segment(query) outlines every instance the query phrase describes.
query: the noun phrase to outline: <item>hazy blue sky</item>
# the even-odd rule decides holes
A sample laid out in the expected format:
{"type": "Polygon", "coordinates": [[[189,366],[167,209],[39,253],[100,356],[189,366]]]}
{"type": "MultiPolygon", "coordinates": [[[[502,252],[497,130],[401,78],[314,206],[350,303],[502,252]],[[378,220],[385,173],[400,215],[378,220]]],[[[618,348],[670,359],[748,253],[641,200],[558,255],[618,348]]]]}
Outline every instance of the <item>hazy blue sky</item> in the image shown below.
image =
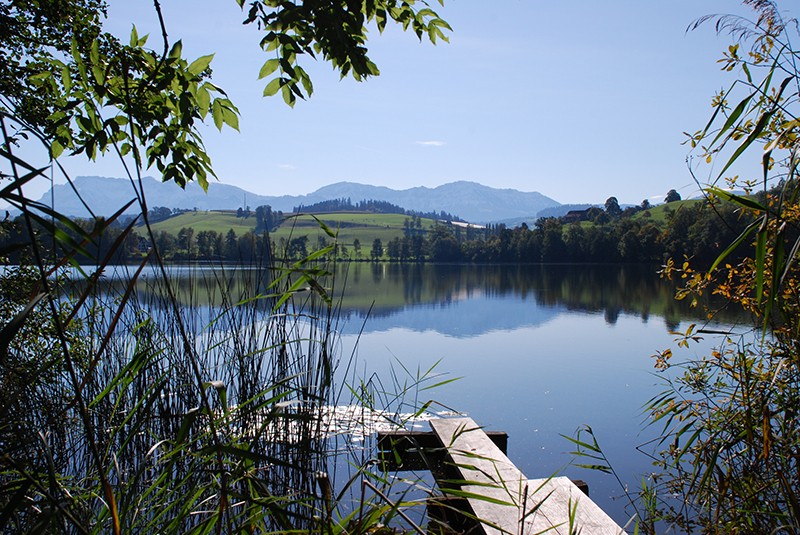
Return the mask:
{"type": "MultiPolygon", "coordinates": [[[[432,46],[396,29],[371,36],[372,57],[383,74],[364,83],[342,80],[324,63],[306,62],[316,87],[313,97],[290,110],[279,97],[262,98],[263,84],[256,79],[260,66],[269,57],[258,48],[256,29],[240,25],[243,16],[233,0],[162,0],[171,39],[181,38],[188,59],[215,51],[214,82],[223,87],[242,112],[241,132],[208,130],[205,139],[220,181],[268,195],[308,193],[330,182],[352,181],[399,188],[436,185],[465,179],[496,187],[540,192],[562,203],[601,202],[613,194],[623,203],[640,203],[644,198],[660,202],[671,187],[686,197],[698,193],[687,169],[683,132],[701,129],[711,113],[710,97],[733,80],[715,64],[731,38],[716,35],[712,24],[687,33],[689,23],[709,13],[751,13],[734,1],[675,0],[658,2],[648,0],[539,2],[534,0],[450,0],[436,10],[454,27],[450,42],[432,46]]],[[[156,47],[158,34],[150,1],[112,1],[108,29],[125,36],[134,21],[142,34],[149,32],[156,47]]],[[[92,165],[79,160],[67,164],[72,173],[123,176],[118,163],[110,161],[92,165]]]]}

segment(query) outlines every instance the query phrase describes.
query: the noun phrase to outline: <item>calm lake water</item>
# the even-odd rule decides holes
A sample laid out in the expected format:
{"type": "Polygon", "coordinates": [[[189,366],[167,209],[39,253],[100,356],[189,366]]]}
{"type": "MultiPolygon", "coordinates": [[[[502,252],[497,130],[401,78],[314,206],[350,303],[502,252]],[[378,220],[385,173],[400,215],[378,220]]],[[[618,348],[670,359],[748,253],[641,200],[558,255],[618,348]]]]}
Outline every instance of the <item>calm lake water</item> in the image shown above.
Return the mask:
{"type": "MultiPolygon", "coordinates": [[[[655,268],[607,266],[409,266],[356,264],[349,266],[344,302],[343,354],[354,349],[363,376],[372,371],[386,377],[391,369],[426,370],[435,365],[445,378],[458,377],[457,381],[419,395],[422,400],[433,399],[450,408],[470,415],[480,426],[509,433],[508,455],[528,477],[545,477],[557,472],[589,482],[591,497],[622,525],[632,515],[613,476],[571,466],[573,446],[560,435],[573,436],[580,426],[589,424],[624,484],[635,490],[652,466],[647,456],[636,449],[658,434],[655,429],[645,429],[644,403],[663,389],[663,378],[653,369],[653,353],[671,347],[677,360],[707,351],[714,340],[710,338],[686,350],[677,350],[672,331],[684,330],[692,323],[704,325],[704,314],[673,299],[674,285],[659,278],[655,268]]],[[[738,319],[729,314],[709,327],[728,330],[738,319]]]]}
{"type": "MultiPolygon", "coordinates": [[[[338,267],[335,294],[341,297],[339,352],[341,357],[340,380],[346,380],[344,370],[349,364],[348,378],[379,377],[388,390],[394,382],[412,382],[415,374],[434,368],[435,378],[425,385],[456,377],[454,382],[418,393],[418,401],[436,400],[431,411],[451,410],[465,413],[486,428],[509,433],[508,456],[532,479],[559,473],[588,482],[592,498],[622,526],[631,516],[621,487],[612,476],[573,466],[572,445],[561,435],[574,436],[578,427],[589,424],[623,483],[634,491],[651,468],[649,457],[637,450],[657,435],[656,429],[647,429],[643,405],[663,388],[664,377],[654,370],[652,354],[672,347],[676,361],[707,352],[715,341],[712,337],[688,349],[678,350],[671,332],[684,330],[691,324],[705,325],[705,313],[674,300],[674,284],[660,279],[655,267],[514,265],[508,266],[353,264],[338,267]]],[[[184,294],[191,295],[190,306],[206,307],[214,298],[202,294],[197,283],[185,283],[184,294]]],[[[727,330],[742,319],[721,314],[709,328],[727,330]]],[[[187,271],[197,277],[197,267],[187,271]]]]}

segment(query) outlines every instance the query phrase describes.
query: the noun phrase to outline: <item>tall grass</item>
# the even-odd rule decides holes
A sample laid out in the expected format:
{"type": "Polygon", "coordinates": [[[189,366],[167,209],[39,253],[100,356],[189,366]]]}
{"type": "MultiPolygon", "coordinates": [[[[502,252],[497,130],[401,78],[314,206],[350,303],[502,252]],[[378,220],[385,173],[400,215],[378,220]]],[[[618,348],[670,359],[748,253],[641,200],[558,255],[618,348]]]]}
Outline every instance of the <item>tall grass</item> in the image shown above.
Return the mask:
{"type": "MultiPolygon", "coordinates": [[[[326,468],[325,434],[321,430],[320,409],[331,401],[334,308],[317,299],[297,296],[272,309],[290,278],[275,285],[267,265],[247,268],[253,280],[244,294],[232,295],[226,288],[226,268],[183,279],[219,291],[219,306],[177,305],[167,288],[170,282],[158,276],[147,281],[142,295],[134,284],[100,286],[61,280],[56,306],[70,317],[66,327],[59,332],[45,312],[26,319],[38,322],[39,330],[18,336],[10,343],[9,358],[20,365],[4,369],[3,386],[7,394],[2,413],[5,442],[3,462],[4,523],[18,531],[36,531],[44,526],[72,531],[201,532],[210,527],[226,531],[307,528],[318,507],[313,474],[326,468]],[[64,340],[77,381],[73,381],[55,340],[64,340]],[[34,343],[47,350],[48,359],[29,345],[34,343]],[[215,277],[214,281],[201,281],[201,276],[215,277]]],[[[22,280],[17,271],[4,274],[4,282],[19,284],[22,280]]],[[[198,295],[190,285],[185,295],[198,295]]]]}
{"type": "MultiPolygon", "coordinates": [[[[400,364],[387,382],[375,375],[361,375],[350,359],[339,366],[337,284],[324,264],[336,243],[289,264],[275,261],[291,255],[259,251],[256,263],[182,268],[191,276],[177,278],[154,245],[138,265],[123,268],[110,263],[132,233],[135,220],[110,233],[125,210],[136,206],[155,245],[141,180],[131,175],[132,200],[111,216],[78,223],[43,204],[29,200],[22,188],[57,163],[40,169],[15,156],[3,122],[12,120],[1,112],[5,182],[0,197],[20,211],[25,241],[0,250],[0,257],[24,249],[28,264],[0,273],[0,530],[15,533],[371,533],[399,528],[418,531],[425,512],[405,513],[420,506],[431,493],[430,482],[414,477],[398,486],[398,476],[384,472],[371,447],[347,440],[353,429],[367,440],[377,427],[401,427],[433,405],[419,395],[442,382],[433,370],[411,370],[400,364]],[[76,265],[76,257],[95,259],[93,265],[76,265]]],[[[335,234],[321,221],[320,230],[335,240],[335,234]]]]}
{"type": "MultiPolygon", "coordinates": [[[[338,311],[332,277],[320,262],[330,251],[319,251],[292,265],[277,265],[270,251],[261,251],[255,264],[189,268],[190,277],[174,278],[154,248],[136,267],[116,268],[109,263],[135,224],[124,227],[105,256],[92,255],[125,208],[137,206],[147,214],[146,198],[139,182],[132,177],[132,201],[111,217],[84,226],[25,196],[23,186],[46,171],[14,156],[10,137],[4,138],[4,175],[9,179],[0,190],[1,197],[21,211],[27,242],[13,245],[26,250],[28,267],[6,269],[0,276],[0,507],[0,531],[20,533],[237,533],[341,530],[345,524],[363,529],[397,515],[397,504],[378,498],[392,482],[368,462],[368,450],[347,451],[353,467],[346,484],[334,487],[332,469],[341,442],[329,427],[331,408],[345,396],[376,403],[382,396],[371,379],[362,379],[355,388],[336,387],[338,311]],[[73,259],[78,255],[96,259],[93,266],[76,266],[73,259]],[[358,506],[348,503],[345,490],[358,495],[358,506]]],[[[393,415],[368,407],[363,412],[393,422],[393,415]]]]}
{"type": "Polygon", "coordinates": [[[235,532],[364,532],[399,516],[404,508],[420,506],[393,490],[395,480],[373,463],[370,447],[356,447],[342,434],[358,425],[368,437],[372,426],[403,426],[403,412],[420,413],[422,401],[409,398],[432,374],[401,369],[387,385],[375,376],[359,377],[350,361],[338,372],[338,310],[334,287],[326,269],[307,261],[279,267],[266,255],[262,264],[170,267],[150,264],[125,267],[102,265],[77,267],[45,278],[59,321],[39,301],[26,312],[31,293],[37,294],[43,280],[34,268],[6,271],[0,279],[6,295],[18,298],[5,302],[4,319],[18,318],[23,327],[9,341],[9,361],[19,364],[3,368],[3,404],[0,408],[3,435],[1,528],[19,533],[49,531],[83,533],[106,532],[178,533],[235,532]],[[333,419],[335,405],[350,405],[346,423],[333,419]]]}

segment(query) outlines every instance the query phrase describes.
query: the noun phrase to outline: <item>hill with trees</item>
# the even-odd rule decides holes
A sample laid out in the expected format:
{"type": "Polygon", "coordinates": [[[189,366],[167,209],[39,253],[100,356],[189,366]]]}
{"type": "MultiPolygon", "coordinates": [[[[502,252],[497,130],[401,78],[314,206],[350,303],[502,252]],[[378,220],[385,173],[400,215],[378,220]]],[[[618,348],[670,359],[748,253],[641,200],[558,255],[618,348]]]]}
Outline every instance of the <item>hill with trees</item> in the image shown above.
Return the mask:
{"type": "MultiPolygon", "coordinates": [[[[262,205],[253,210],[218,211],[151,209],[151,218],[156,244],[164,258],[174,260],[199,260],[252,261],[271,251],[279,256],[298,259],[309,252],[335,244],[334,254],[340,259],[409,262],[530,263],[638,263],[659,264],[669,257],[689,257],[698,262],[709,263],[751,223],[726,204],[704,200],[674,201],[653,207],[647,203],[622,209],[611,196],[603,208],[595,207],[571,211],[561,217],[539,218],[531,227],[525,223],[512,227],[501,223],[477,226],[451,220],[420,216],[383,202],[351,202],[345,199],[299,208],[316,210],[314,214],[287,214],[262,205]],[[336,241],[326,235],[319,222],[336,232],[336,241]],[[330,211],[338,208],[354,209],[346,212],[330,211]]],[[[118,261],[130,261],[141,257],[151,246],[150,240],[134,229],[116,255],[118,261]]],[[[25,242],[27,235],[20,221],[5,222],[4,247],[12,248],[25,242]]],[[[100,254],[113,243],[121,230],[118,224],[108,229],[96,252],[100,254]]],[[[91,228],[94,224],[88,220],[77,220],[82,227],[91,228]]],[[[12,254],[15,259],[26,253],[21,250],[12,254]]]]}

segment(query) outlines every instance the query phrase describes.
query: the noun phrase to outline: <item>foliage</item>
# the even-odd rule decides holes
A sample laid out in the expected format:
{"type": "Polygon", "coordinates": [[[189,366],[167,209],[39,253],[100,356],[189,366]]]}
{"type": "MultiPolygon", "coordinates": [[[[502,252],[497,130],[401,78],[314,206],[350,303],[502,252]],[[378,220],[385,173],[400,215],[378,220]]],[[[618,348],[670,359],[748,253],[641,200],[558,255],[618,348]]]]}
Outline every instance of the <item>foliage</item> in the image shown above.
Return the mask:
{"type": "MultiPolygon", "coordinates": [[[[24,75],[3,96],[6,108],[18,123],[38,130],[37,135],[49,145],[51,156],[57,159],[66,149],[73,154],[83,153],[92,160],[111,149],[123,156],[130,154],[137,168],[155,166],[166,180],[173,180],[181,186],[195,179],[205,188],[209,176],[213,176],[210,161],[202,146],[198,125],[211,113],[218,128],[224,125],[238,128],[237,110],[221,90],[207,80],[212,56],[204,56],[190,63],[181,57],[182,46],[180,40],[158,53],[145,48],[148,37],[140,37],[134,27],[127,45],[102,30],[99,10],[95,4],[80,7],[86,13],[85,26],[79,23],[73,26],[72,42],[64,42],[62,37],[41,42],[36,35],[29,35],[16,23],[4,42],[21,42],[30,61],[19,67],[24,75]],[[46,104],[37,108],[31,108],[14,96],[27,91],[37,94],[46,104]]],[[[9,16],[12,20],[40,19],[49,7],[59,2],[16,3],[9,16]]],[[[15,198],[16,203],[25,202],[15,198]]]]}
{"type": "MultiPolygon", "coordinates": [[[[84,48],[101,35],[101,20],[105,13],[105,2],[101,0],[78,0],[70,2],[58,2],[48,1],[32,3],[14,2],[4,2],[0,7],[0,67],[0,94],[9,102],[9,108],[14,109],[31,124],[44,128],[48,123],[47,118],[55,109],[52,95],[43,95],[37,86],[29,83],[29,77],[47,70],[49,59],[57,55],[69,55],[73,41],[80,47],[84,48]]],[[[103,43],[104,49],[109,43],[103,43]]]]}
{"type": "MultiPolygon", "coordinates": [[[[606,215],[597,207],[581,212],[583,220],[572,214],[560,218],[545,218],[529,229],[526,224],[509,230],[503,224],[480,227],[443,223],[391,214],[349,213],[319,214],[328,227],[337,228],[338,258],[360,258],[361,243],[370,243],[377,238],[387,245],[389,259],[399,261],[525,262],[534,263],[568,262],[587,263],[607,262],[650,263],[662,262],[664,257],[680,257],[685,254],[702,263],[711,263],[752,221],[752,216],[726,204],[689,200],[648,208],[627,208],[615,219],[598,219],[597,214],[606,215]],[[352,250],[353,255],[345,254],[358,239],[359,247],[352,250]]],[[[283,251],[288,241],[306,236],[311,247],[324,235],[314,216],[299,216],[287,219],[265,206],[256,208],[254,217],[240,218],[229,212],[188,211],[151,224],[153,239],[145,236],[147,226],[138,226],[127,235],[125,246],[115,257],[123,261],[132,261],[146,253],[152,241],[156,243],[162,257],[169,260],[195,259],[236,261],[253,257],[252,251],[283,251]],[[269,233],[269,243],[263,235],[265,224],[275,224],[279,219],[282,223],[269,233]],[[192,250],[177,237],[186,238],[191,228],[192,250]]],[[[22,220],[0,223],[8,231],[0,240],[7,247],[23,243],[27,236],[22,220]]],[[[104,251],[123,230],[119,224],[106,229],[100,245],[104,251]]],[[[161,217],[168,209],[151,209],[151,214],[161,217]]],[[[745,253],[743,247],[736,252],[737,257],[745,253]]],[[[11,258],[18,258],[19,250],[11,258]]]]}
{"type": "MultiPolygon", "coordinates": [[[[212,56],[184,60],[181,41],[170,42],[158,1],[152,2],[163,32],[156,51],[134,27],[126,45],[102,28],[106,3],[101,0],[46,0],[0,4],[0,198],[21,212],[19,220],[3,220],[1,257],[24,251],[32,268],[5,271],[0,279],[0,377],[3,393],[0,397],[0,531],[20,533],[209,533],[313,531],[357,531],[330,514],[312,476],[327,463],[321,412],[333,392],[335,309],[323,281],[327,272],[313,262],[333,250],[333,245],[274,272],[269,251],[258,251],[254,233],[249,236],[250,260],[264,261],[244,295],[228,294],[220,273],[224,307],[205,323],[183,310],[158,250],[175,238],[187,256],[240,244],[235,235],[218,236],[188,228],[174,238],[153,232],[140,180],[144,168],[155,167],[163,179],[183,186],[194,179],[204,188],[214,173],[200,134],[200,123],[211,119],[217,128],[238,127],[238,109],[210,80],[212,56]],[[27,197],[23,189],[29,181],[58,171],[69,180],[58,159],[70,154],[94,159],[105,153],[117,154],[133,185],[132,199],[110,217],[75,221],[27,197]],[[134,205],[145,225],[146,239],[119,292],[106,292],[100,281],[134,237],[134,221],[121,224],[121,214],[134,205]],[[152,302],[137,301],[136,282],[147,269],[154,287],[152,302]],[[43,150],[48,157],[35,165],[19,156],[43,150]],[[67,265],[73,269],[68,287],[58,276],[67,265]],[[267,310],[267,321],[255,314],[267,310]]],[[[255,23],[263,33],[262,48],[275,56],[261,68],[261,78],[274,75],[264,93],[282,92],[288,104],[311,92],[311,82],[296,60],[302,54],[319,55],[343,73],[361,79],[378,72],[366,53],[366,24],[374,20],[381,31],[389,19],[435,42],[449,26],[426,6],[419,10],[414,1],[289,2],[251,1],[245,23],[255,23]]],[[[398,505],[376,504],[367,511],[373,525],[394,517],[398,505]]]]}
{"type": "MultiPolygon", "coordinates": [[[[753,332],[725,333],[712,354],[674,364],[670,349],[657,354],[656,364],[669,377],[666,391],[652,400],[647,407],[663,438],[657,442],[657,475],[647,493],[654,500],[653,519],[674,524],[685,530],[709,533],[797,533],[800,529],[800,438],[797,434],[800,399],[800,307],[800,273],[796,261],[800,240],[797,170],[798,117],[800,71],[796,70],[796,50],[791,47],[794,21],[783,21],[776,5],[770,1],[748,2],[757,16],[755,21],[729,16],[716,18],[717,30],[730,32],[737,42],[729,47],[721,63],[726,71],[738,73],[735,83],[713,98],[714,112],[706,127],[688,138],[703,162],[721,161],[712,173],[706,191],[710,202],[728,223],[734,210],[751,221],[713,261],[704,265],[693,259],[666,263],[664,276],[681,277],[685,284],[677,297],[691,299],[708,292],[753,315],[759,327],[753,332]],[[762,169],[759,177],[743,179],[725,174],[750,155],[757,157],[762,169]],[[741,259],[731,255],[741,244],[754,244],[741,259]],[[731,193],[730,188],[743,188],[746,195],[731,193]]],[[[714,335],[690,325],[679,337],[679,346],[686,346],[699,337],[714,335]]]]}
{"type": "Polygon", "coordinates": [[[463,222],[462,219],[449,213],[442,211],[438,212],[423,212],[405,209],[389,202],[371,199],[367,200],[363,200],[353,203],[350,198],[343,198],[341,199],[333,199],[317,202],[310,205],[300,205],[293,208],[293,213],[314,213],[312,214],[343,212],[366,212],[386,214],[397,214],[408,215],[418,218],[437,219],[448,222],[457,221],[463,222]]]}
{"type": "Polygon", "coordinates": [[[255,209],[256,222],[254,232],[259,233],[274,231],[281,223],[284,218],[282,211],[273,211],[269,205],[263,205],[258,207],[255,209]]]}
{"type": "Polygon", "coordinates": [[[615,217],[621,214],[622,211],[619,205],[619,203],[616,197],[612,196],[606,200],[604,205],[606,213],[611,217],[615,217]]]}
{"type": "Polygon", "coordinates": [[[373,242],[370,254],[371,259],[374,261],[379,260],[383,255],[383,245],[380,239],[376,237],[373,242]]]}
{"type": "Polygon", "coordinates": [[[665,203],[669,203],[682,200],[680,194],[674,189],[670,189],[667,194],[664,201],[665,203]]]}
{"type": "MultiPolygon", "coordinates": [[[[237,109],[222,90],[209,81],[212,54],[190,62],[182,58],[182,42],[169,43],[158,2],[153,3],[164,33],[159,53],[146,48],[148,36],[140,36],[134,27],[127,45],[101,29],[106,3],[101,0],[73,0],[69,2],[46,0],[42,2],[16,2],[0,7],[3,37],[0,41],[2,108],[48,144],[55,159],[66,149],[92,158],[111,149],[122,156],[131,155],[138,169],[155,165],[165,180],[173,180],[182,186],[195,179],[205,188],[213,171],[196,126],[210,114],[216,126],[238,128],[237,109]]],[[[245,24],[256,23],[264,34],[259,46],[276,56],[262,65],[259,78],[272,77],[265,89],[265,96],[280,92],[289,105],[313,91],[311,81],[297,61],[302,55],[321,56],[345,76],[349,74],[359,80],[379,73],[367,54],[366,24],[374,21],[382,32],[389,19],[415,32],[419,38],[447,40],[443,32],[451,28],[429,7],[418,9],[413,1],[377,0],[361,3],[306,1],[298,4],[268,0],[248,2],[245,24]]],[[[244,9],[245,0],[236,1],[244,9]]]]}
{"type": "Polygon", "coordinates": [[[420,40],[425,36],[434,43],[439,39],[447,41],[444,31],[451,27],[421,0],[368,0],[364,2],[306,0],[298,4],[276,0],[235,0],[244,9],[247,4],[245,24],[257,23],[266,33],[259,43],[263,50],[276,56],[266,61],[259,72],[259,80],[272,76],[264,90],[265,97],[280,93],[287,104],[294,105],[297,98],[304,98],[312,93],[313,86],[307,73],[299,64],[298,59],[304,55],[314,57],[320,55],[344,76],[351,75],[358,81],[379,74],[378,68],[367,55],[367,25],[374,22],[381,34],[389,21],[393,21],[414,32],[420,40]],[[422,9],[416,9],[417,4],[425,5],[422,9]]]}

